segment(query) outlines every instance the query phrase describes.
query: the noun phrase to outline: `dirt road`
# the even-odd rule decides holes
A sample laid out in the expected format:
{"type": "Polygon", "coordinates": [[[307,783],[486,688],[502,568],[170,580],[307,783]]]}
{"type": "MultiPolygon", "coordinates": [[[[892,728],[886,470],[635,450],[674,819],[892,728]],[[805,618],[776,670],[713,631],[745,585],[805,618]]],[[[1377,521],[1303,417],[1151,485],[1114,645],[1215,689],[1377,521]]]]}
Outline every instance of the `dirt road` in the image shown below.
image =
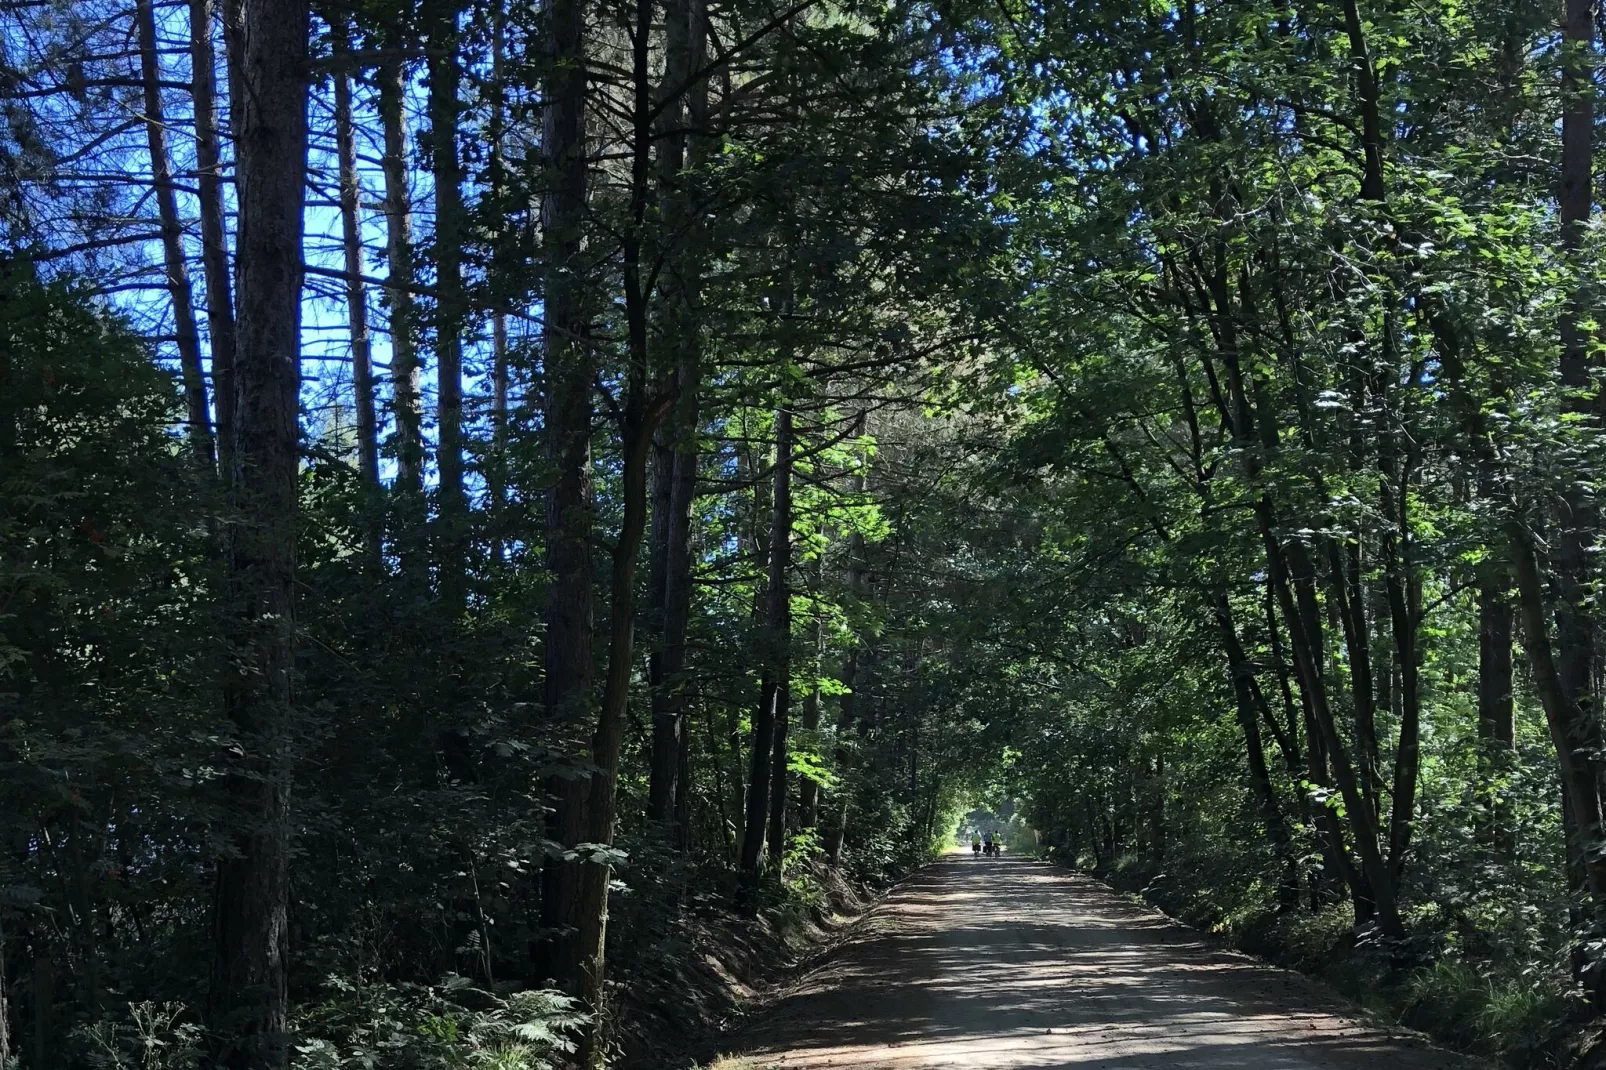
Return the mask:
{"type": "Polygon", "coordinates": [[[929,1068],[1115,1070],[1465,1070],[1480,1065],[1359,1022],[1329,995],[1300,976],[1208,946],[1196,933],[1118,896],[1092,881],[1034,862],[961,858],[931,866],[903,885],[862,925],[850,943],[753,1026],[739,1045],[744,1054],[721,1067],[862,1070],[925,1070],[929,1068]]]}

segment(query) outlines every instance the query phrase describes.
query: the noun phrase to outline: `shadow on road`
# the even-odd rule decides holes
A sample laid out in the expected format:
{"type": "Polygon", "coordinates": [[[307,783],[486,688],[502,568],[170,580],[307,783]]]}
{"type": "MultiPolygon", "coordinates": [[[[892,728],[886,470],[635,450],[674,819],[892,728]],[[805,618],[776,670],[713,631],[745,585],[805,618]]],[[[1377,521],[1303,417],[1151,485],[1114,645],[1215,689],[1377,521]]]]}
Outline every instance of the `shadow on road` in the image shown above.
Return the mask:
{"type": "Polygon", "coordinates": [[[1348,1019],[1328,995],[1298,976],[1212,947],[1190,931],[1087,880],[1035,862],[965,858],[932,866],[910,880],[872,917],[864,934],[754,1025],[745,1048],[760,1066],[825,1067],[1125,1068],[1291,1070],[1315,1067],[1417,1070],[1468,1066],[1472,1063],[1348,1019]]]}

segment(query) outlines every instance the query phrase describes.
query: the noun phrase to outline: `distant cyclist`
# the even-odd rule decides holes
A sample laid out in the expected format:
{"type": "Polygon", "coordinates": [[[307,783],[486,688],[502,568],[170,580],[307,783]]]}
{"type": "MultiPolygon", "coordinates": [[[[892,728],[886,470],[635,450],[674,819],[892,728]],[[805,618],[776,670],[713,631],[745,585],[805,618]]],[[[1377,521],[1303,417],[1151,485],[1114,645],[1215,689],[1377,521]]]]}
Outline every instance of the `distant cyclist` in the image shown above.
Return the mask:
{"type": "Polygon", "coordinates": [[[971,844],[973,851],[973,855],[979,855],[982,849],[982,840],[980,834],[973,833],[971,844]]]}

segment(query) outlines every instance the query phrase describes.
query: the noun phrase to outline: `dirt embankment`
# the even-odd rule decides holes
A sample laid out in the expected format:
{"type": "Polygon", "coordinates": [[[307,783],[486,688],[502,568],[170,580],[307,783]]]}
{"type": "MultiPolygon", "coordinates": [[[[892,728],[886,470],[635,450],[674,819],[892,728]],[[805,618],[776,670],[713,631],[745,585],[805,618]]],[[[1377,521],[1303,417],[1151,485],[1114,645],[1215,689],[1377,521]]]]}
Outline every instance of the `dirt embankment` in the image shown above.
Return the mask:
{"type": "Polygon", "coordinates": [[[727,895],[690,905],[667,922],[667,935],[636,955],[619,994],[619,1066],[624,1070],[681,1070],[710,1061],[716,1054],[719,1040],[747,1017],[782,996],[787,985],[831,956],[857,922],[877,902],[876,890],[855,886],[837,872],[823,869],[815,875],[820,896],[813,905],[793,903],[770,906],[755,917],[731,911],[727,895]]]}

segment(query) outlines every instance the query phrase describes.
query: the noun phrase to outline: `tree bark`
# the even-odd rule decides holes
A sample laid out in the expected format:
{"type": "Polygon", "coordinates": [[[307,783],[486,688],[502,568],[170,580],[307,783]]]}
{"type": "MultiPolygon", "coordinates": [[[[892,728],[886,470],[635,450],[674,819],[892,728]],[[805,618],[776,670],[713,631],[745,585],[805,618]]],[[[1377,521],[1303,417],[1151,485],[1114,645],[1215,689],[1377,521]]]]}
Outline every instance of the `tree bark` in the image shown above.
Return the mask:
{"type": "Polygon", "coordinates": [[[1275,855],[1284,872],[1279,887],[1279,906],[1286,909],[1297,905],[1298,892],[1297,872],[1290,848],[1291,837],[1281,810],[1265,756],[1258,705],[1253,692],[1253,670],[1243,649],[1231,611],[1231,604],[1225,592],[1213,593],[1214,611],[1226,654],[1240,728],[1243,733],[1250,794],[1259,810],[1275,855]]]}
{"type": "Polygon", "coordinates": [[[9,987],[7,980],[6,935],[2,926],[0,929],[0,1066],[10,1066],[13,1048],[11,1036],[11,1011],[9,1001],[9,987]]]}
{"type": "MultiPolygon", "coordinates": [[[[546,564],[551,577],[544,644],[546,717],[560,725],[591,721],[593,670],[592,524],[594,507],[591,468],[593,357],[589,347],[585,271],[582,258],[588,179],[585,118],[587,65],[583,4],[578,0],[552,0],[547,9],[547,74],[544,85],[541,144],[548,180],[541,206],[544,242],[544,303],[543,341],[547,387],[545,422],[547,459],[555,479],[546,496],[546,564]]],[[[580,973],[581,865],[575,858],[550,859],[543,870],[542,921],[547,933],[545,961],[548,975],[572,992],[584,995],[585,979],[580,973]]],[[[549,778],[549,838],[571,853],[586,835],[591,779],[587,776],[549,778]]]]}
{"type": "MultiPolygon", "coordinates": [[[[650,410],[643,370],[627,404],[622,481],[623,519],[612,557],[608,665],[597,729],[591,747],[596,770],[591,777],[586,808],[587,843],[611,847],[616,819],[616,791],[633,664],[635,619],[634,592],[638,553],[647,522],[647,461],[655,424],[668,404],[666,399],[650,410]]],[[[611,862],[595,854],[581,866],[578,947],[582,997],[592,1016],[580,1053],[582,1064],[601,1070],[605,1064],[605,956],[611,862]]]]}
{"type": "MultiPolygon", "coordinates": [[[[821,669],[821,657],[824,646],[824,621],[817,610],[814,621],[813,651],[809,665],[809,687],[802,701],[801,722],[803,729],[814,739],[819,728],[821,691],[819,684],[821,669]]],[[[812,778],[804,776],[799,785],[798,814],[799,828],[810,829],[817,825],[818,812],[819,784],[812,778]]]]}
{"type": "Polygon", "coordinates": [[[1583,870],[1596,925],[1606,921],[1606,856],[1596,848],[1602,826],[1602,805],[1594,759],[1595,743],[1589,721],[1567,693],[1550,638],[1542,578],[1532,536],[1515,516],[1507,525],[1519,598],[1523,642],[1533,673],[1535,691],[1539,697],[1558,757],[1569,814],[1575,823],[1568,854],[1583,870]]]}
{"type": "Polygon", "coordinates": [[[225,24],[233,82],[232,121],[236,150],[239,216],[238,322],[235,510],[239,521],[231,526],[229,656],[223,698],[233,733],[222,754],[222,829],[231,849],[217,860],[214,908],[216,949],[209,1006],[211,1027],[221,1041],[218,1065],[235,1070],[278,1070],[288,1064],[287,919],[297,506],[300,294],[303,272],[302,237],[307,136],[309,12],[306,0],[230,0],[225,24]]]}
{"type": "MultiPolygon", "coordinates": [[[[380,486],[376,419],[360,216],[360,194],[350,76],[343,67],[334,78],[334,100],[343,249],[346,274],[346,292],[353,370],[354,402],[359,473],[365,486],[376,493],[380,486]]],[[[381,564],[382,530],[375,516],[368,526],[368,554],[374,568],[381,564]]],[[[339,18],[330,26],[336,52],[344,55],[350,52],[349,29],[339,18]]]]}
{"type": "Polygon", "coordinates": [[[216,463],[211,417],[194,307],[194,297],[183,250],[183,229],[178,215],[176,191],[166,139],[167,125],[161,91],[161,80],[153,0],[136,0],[135,11],[140,47],[145,126],[162,239],[166,284],[173,308],[175,335],[186,404],[188,442],[198,462],[212,470],[216,463]]]}
{"type": "Polygon", "coordinates": [[[791,689],[791,615],[788,576],[791,561],[792,515],[791,477],[793,444],[793,417],[789,410],[783,409],[777,413],[777,434],[774,509],[771,537],[771,573],[772,599],[769,618],[776,689],[768,815],[768,847],[771,867],[778,878],[782,878],[787,837],[786,810],[789,792],[789,744],[791,689]],[[777,574],[780,578],[778,595],[774,594],[777,574]]]}
{"type": "Polygon", "coordinates": [[[1411,554],[1409,498],[1413,461],[1397,458],[1392,428],[1380,431],[1380,509],[1384,522],[1381,553],[1386,568],[1385,587],[1399,678],[1400,710],[1389,831],[1389,865],[1391,880],[1396,887],[1400,882],[1413,828],[1420,760],[1420,719],[1421,715],[1420,650],[1421,585],[1411,554]]]}
{"type": "Polygon", "coordinates": [[[435,552],[440,595],[448,605],[457,606],[463,597],[467,512],[464,484],[462,425],[462,330],[465,314],[461,268],[464,237],[461,166],[457,145],[458,99],[461,77],[458,55],[458,4],[441,0],[435,4],[429,35],[430,50],[428,103],[435,212],[437,423],[438,525],[435,552]]]}
{"type": "MultiPolygon", "coordinates": [[[[1555,577],[1556,664],[1560,689],[1577,724],[1566,734],[1575,742],[1598,754],[1600,734],[1598,698],[1595,692],[1598,627],[1593,591],[1592,548],[1600,533],[1599,505],[1583,477],[1567,482],[1551,559],[1555,577]]],[[[1593,203],[1593,4],[1588,0],[1565,0],[1563,25],[1561,175],[1558,203],[1563,251],[1571,257],[1580,250],[1593,203]]],[[[1581,283],[1561,315],[1560,379],[1571,411],[1585,415],[1591,428],[1599,425],[1599,398],[1590,351],[1591,332],[1584,323],[1591,315],[1589,296],[1581,283]]],[[[1594,853],[1606,832],[1595,817],[1601,806],[1574,800],[1582,849],[1594,853]]],[[[1596,760],[1580,758],[1583,763],[1595,766],[1596,760]]]]}
{"type": "Polygon", "coordinates": [[[55,1001],[55,966],[48,953],[36,949],[31,980],[33,1011],[32,1066],[47,1070],[52,1067],[56,1010],[55,1001]]]}
{"type": "Polygon", "coordinates": [[[215,74],[216,63],[212,36],[216,0],[189,0],[195,146],[209,340],[219,471],[225,483],[231,478],[235,398],[233,371],[236,337],[219,143],[215,74]]]}
{"type": "Polygon", "coordinates": [[[1479,751],[1479,792],[1483,802],[1485,818],[1481,831],[1486,842],[1508,857],[1513,841],[1509,807],[1503,806],[1496,792],[1500,777],[1514,767],[1514,725],[1512,634],[1513,610],[1510,595],[1510,568],[1505,556],[1490,548],[1490,557],[1480,565],[1477,605],[1479,628],[1479,652],[1477,696],[1479,751]]]}
{"type": "Polygon", "coordinates": [[[1513,610],[1509,593],[1510,581],[1509,568],[1503,554],[1496,558],[1492,549],[1491,559],[1484,562],[1480,573],[1478,592],[1479,640],[1479,669],[1478,700],[1479,737],[1492,746],[1509,749],[1514,745],[1514,721],[1512,644],[1513,610]]]}
{"type": "MultiPolygon", "coordinates": [[[[622,409],[615,410],[623,453],[621,483],[623,512],[619,534],[612,553],[608,663],[598,724],[591,748],[595,766],[584,818],[589,844],[612,846],[617,806],[616,790],[634,662],[635,607],[634,598],[637,559],[648,520],[647,468],[656,429],[673,400],[673,393],[650,394],[649,294],[644,283],[642,259],[648,202],[652,135],[649,72],[652,0],[637,0],[632,48],[634,89],[630,220],[621,241],[627,338],[626,394],[622,409]]],[[[610,860],[595,854],[582,865],[578,908],[581,993],[590,1017],[576,1056],[590,1070],[604,1070],[607,1060],[607,1020],[604,982],[610,860]]]]}
{"type": "Polygon", "coordinates": [[[784,660],[790,629],[789,598],[786,581],[789,554],[791,509],[790,490],[791,413],[784,409],[777,411],[777,437],[771,517],[764,627],[760,651],[762,664],[759,701],[752,720],[748,782],[742,850],[739,875],[744,905],[755,908],[769,826],[777,724],[783,714],[781,706],[789,700],[782,687],[786,671],[784,660]]]}
{"type": "MultiPolygon", "coordinates": [[[[384,143],[382,167],[385,178],[388,276],[387,295],[392,354],[391,374],[395,428],[393,449],[397,462],[396,492],[402,500],[402,527],[420,521],[423,490],[423,451],[419,395],[419,366],[416,345],[416,313],[412,290],[414,273],[411,194],[408,177],[404,71],[399,59],[387,59],[378,70],[379,107],[384,143]]],[[[397,538],[404,571],[417,566],[415,549],[405,544],[410,534],[397,538]]]]}
{"type": "MultiPolygon", "coordinates": [[[[857,642],[844,655],[839,677],[844,689],[840,696],[836,729],[837,741],[833,756],[834,767],[839,777],[844,775],[849,758],[848,733],[857,723],[855,688],[859,674],[859,648],[857,642]]],[[[832,866],[839,865],[847,828],[849,800],[845,791],[839,791],[831,807],[831,816],[824,831],[823,849],[828,862],[832,866]]],[[[862,532],[852,531],[848,539],[848,586],[854,601],[862,601],[867,577],[865,542],[862,532]]],[[[860,467],[853,477],[852,485],[855,498],[864,496],[867,484],[864,468],[860,467]]],[[[866,414],[861,411],[855,419],[855,435],[863,437],[867,423],[866,414]]]]}
{"type": "Polygon", "coordinates": [[[672,388],[678,394],[673,414],[655,438],[655,506],[652,566],[653,618],[659,632],[649,663],[653,732],[648,809],[651,820],[675,824],[678,836],[684,837],[684,823],[675,819],[689,799],[679,772],[685,760],[686,709],[683,678],[691,593],[690,514],[695,496],[698,465],[697,435],[702,368],[700,325],[693,311],[700,299],[701,263],[695,250],[697,217],[685,173],[688,156],[699,157],[701,140],[687,136],[688,121],[697,129],[706,117],[706,82],[700,81],[681,94],[693,72],[702,68],[706,34],[706,10],[703,0],[672,0],[665,9],[665,69],[661,85],[668,92],[659,121],[659,196],[664,217],[666,274],[661,286],[666,309],[660,333],[676,356],[672,388]]]}
{"type": "Polygon", "coordinates": [[[1283,542],[1278,536],[1276,512],[1264,479],[1255,433],[1255,414],[1250,404],[1239,359],[1236,334],[1224,292],[1225,282],[1219,276],[1214,280],[1221,333],[1221,360],[1225,369],[1231,403],[1233,437],[1245,459],[1248,478],[1257,488],[1253,501],[1256,524],[1265,545],[1271,581],[1287,624],[1297,677],[1325,743],[1334,778],[1341,793],[1361,864],[1361,871],[1376,910],[1378,924],[1389,937],[1404,935],[1387,866],[1378,841],[1377,822],[1371,807],[1360,791],[1358,778],[1337,729],[1327,698],[1319,654],[1310,634],[1308,608],[1301,608],[1295,585],[1310,583],[1314,574],[1303,546],[1296,541],[1283,542]]]}
{"type": "Polygon", "coordinates": [[[1387,676],[1387,668],[1380,674],[1374,674],[1371,655],[1372,629],[1366,609],[1361,554],[1362,532],[1355,532],[1347,551],[1341,550],[1334,540],[1328,540],[1329,574],[1329,598],[1342,628],[1351,684],[1352,710],[1361,791],[1376,819],[1380,812],[1378,747],[1376,723],[1377,695],[1375,675],[1387,676]]]}

